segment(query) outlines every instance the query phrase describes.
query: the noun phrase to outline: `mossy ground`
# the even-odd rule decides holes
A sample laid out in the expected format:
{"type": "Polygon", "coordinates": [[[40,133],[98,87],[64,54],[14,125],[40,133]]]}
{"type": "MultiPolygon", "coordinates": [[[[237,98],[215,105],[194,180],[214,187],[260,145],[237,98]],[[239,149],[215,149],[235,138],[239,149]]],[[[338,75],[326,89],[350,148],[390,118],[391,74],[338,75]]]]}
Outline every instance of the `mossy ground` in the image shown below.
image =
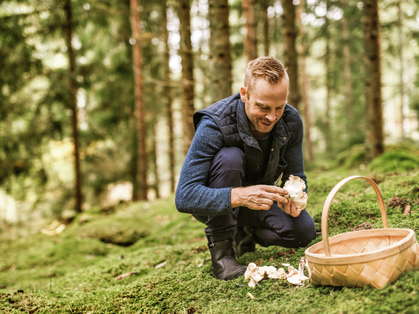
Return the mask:
{"type": "MultiPolygon", "coordinates": [[[[92,214],[91,221],[82,225],[75,221],[58,236],[37,235],[13,241],[0,240],[0,313],[233,313],[419,313],[419,271],[413,271],[402,275],[398,281],[378,290],[370,288],[344,288],[307,285],[297,288],[283,281],[264,280],[255,288],[249,288],[242,278],[226,282],[212,278],[210,256],[204,237],[204,226],[188,215],[177,213],[172,198],[154,201],[147,204],[140,202],[121,207],[114,213],[105,217],[92,214]],[[114,222],[127,225],[127,237],[140,237],[136,243],[127,247],[101,242],[100,230],[109,231],[114,222]],[[131,272],[136,273],[117,280],[119,275],[131,272]],[[248,291],[253,295],[254,299],[249,298],[248,291]]],[[[382,228],[380,213],[374,192],[365,181],[355,180],[347,184],[337,195],[330,211],[329,224],[330,236],[346,232],[362,222],[368,222],[376,228],[382,228]]],[[[398,208],[387,208],[390,227],[414,229],[418,235],[419,227],[419,172],[417,168],[407,173],[362,173],[377,179],[386,204],[394,195],[403,198],[412,206],[412,215],[404,216],[398,208]]],[[[347,176],[361,173],[359,170],[338,170],[329,171],[312,171],[308,173],[309,185],[309,211],[319,225],[324,200],[334,185],[347,176]]],[[[260,260],[262,265],[278,264],[285,261],[297,267],[298,258],[304,255],[304,248],[299,249],[293,254],[279,256],[278,252],[288,252],[288,249],[277,247],[257,248],[256,252],[246,254],[238,260],[244,265],[260,260]]],[[[320,235],[312,244],[322,240],[320,235]]]]}

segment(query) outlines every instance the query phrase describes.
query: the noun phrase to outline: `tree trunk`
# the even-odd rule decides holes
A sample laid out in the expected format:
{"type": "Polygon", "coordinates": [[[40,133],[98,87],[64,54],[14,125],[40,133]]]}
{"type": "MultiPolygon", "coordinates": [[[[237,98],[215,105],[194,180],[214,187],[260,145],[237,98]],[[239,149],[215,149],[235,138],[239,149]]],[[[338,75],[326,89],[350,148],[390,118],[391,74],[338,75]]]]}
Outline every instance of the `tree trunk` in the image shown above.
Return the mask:
{"type": "Polygon", "coordinates": [[[247,31],[245,45],[245,51],[247,55],[249,61],[253,60],[257,58],[257,23],[256,19],[255,0],[243,0],[242,6],[243,10],[243,14],[246,20],[246,29],[247,31]]]}
{"type": "Polygon", "coordinates": [[[403,37],[402,26],[403,28],[402,21],[402,13],[401,4],[402,6],[401,0],[397,0],[398,14],[398,24],[397,22],[398,28],[399,51],[400,73],[399,71],[400,79],[400,106],[399,110],[400,116],[400,120],[399,124],[401,139],[402,141],[405,140],[404,125],[403,127],[404,119],[404,114],[403,110],[404,106],[405,90],[404,77],[403,79],[404,74],[404,70],[403,49],[403,37]]]}
{"type": "Polygon", "coordinates": [[[194,87],[193,64],[193,60],[191,38],[190,15],[190,0],[179,0],[180,40],[180,52],[182,60],[182,102],[183,124],[184,146],[184,150],[185,156],[188,151],[194,135],[193,115],[194,113],[194,87]]]}
{"type": "MultiPolygon", "coordinates": [[[[325,30],[326,44],[325,59],[324,57],[325,62],[326,80],[326,101],[325,112],[323,116],[324,118],[324,125],[323,132],[325,139],[326,152],[332,152],[332,146],[331,115],[331,95],[332,91],[331,84],[332,77],[331,79],[330,58],[330,34],[329,19],[326,14],[325,19],[325,30]]],[[[329,0],[326,1],[327,11],[328,11],[330,7],[329,0]]]]}
{"type": "Polygon", "coordinates": [[[353,123],[352,118],[353,120],[352,103],[352,85],[351,62],[351,57],[349,43],[350,38],[349,37],[348,27],[347,23],[347,19],[345,14],[342,19],[342,23],[343,31],[342,35],[343,37],[343,45],[344,67],[344,82],[345,90],[344,88],[345,101],[346,113],[347,117],[348,127],[350,127],[350,124],[353,123]]]}
{"type": "Polygon", "coordinates": [[[157,135],[156,137],[157,129],[157,124],[158,122],[156,118],[154,122],[153,120],[152,133],[152,139],[151,137],[152,142],[151,146],[152,152],[152,160],[153,170],[155,177],[153,189],[155,190],[156,198],[160,198],[160,192],[159,187],[160,183],[158,171],[157,152],[157,135]]]}
{"type": "Polygon", "coordinates": [[[290,83],[289,90],[289,97],[288,95],[289,104],[298,110],[298,106],[300,97],[299,95],[298,80],[298,65],[297,61],[296,40],[296,26],[295,28],[296,12],[295,7],[292,0],[281,0],[283,11],[282,18],[283,22],[284,64],[287,69],[288,74],[290,83]]]}
{"type": "Polygon", "coordinates": [[[167,0],[163,6],[162,14],[163,18],[163,24],[165,47],[164,57],[165,59],[165,83],[164,93],[166,97],[166,116],[169,132],[168,136],[169,136],[168,150],[169,158],[169,169],[170,191],[172,194],[175,190],[175,170],[174,135],[174,128],[173,109],[172,105],[173,101],[171,87],[171,80],[170,75],[171,71],[169,66],[170,56],[170,50],[168,42],[169,36],[167,26],[167,0]]]}
{"type": "Polygon", "coordinates": [[[72,23],[71,0],[66,0],[64,7],[65,12],[66,16],[66,37],[68,49],[69,63],[69,82],[70,102],[69,106],[72,113],[72,127],[74,147],[74,156],[75,178],[76,200],[76,208],[75,208],[77,212],[82,212],[82,202],[81,179],[80,159],[79,146],[78,120],[78,116],[76,98],[76,93],[77,91],[75,81],[75,60],[72,45],[72,23]]]}
{"type": "Polygon", "coordinates": [[[312,120],[311,115],[309,97],[309,81],[306,69],[306,58],[307,52],[306,35],[305,28],[301,21],[301,14],[305,9],[305,0],[301,0],[298,14],[300,35],[301,37],[301,51],[300,58],[301,80],[301,84],[302,88],[301,90],[303,106],[304,136],[304,145],[306,149],[309,161],[314,161],[313,143],[311,139],[312,120]]]}
{"type": "Polygon", "coordinates": [[[136,201],[139,199],[138,194],[139,189],[138,170],[138,162],[139,164],[138,155],[138,149],[137,130],[136,123],[137,123],[136,119],[131,119],[129,126],[131,132],[132,144],[132,153],[130,163],[130,171],[132,186],[132,201],[136,201]]]}
{"type": "Polygon", "coordinates": [[[364,34],[365,72],[365,91],[367,107],[366,120],[366,155],[368,162],[379,155],[384,152],[383,115],[382,111],[381,80],[380,45],[378,5],[377,0],[365,0],[363,11],[364,34]]]}
{"type": "Polygon", "coordinates": [[[138,166],[138,190],[133,192],[133,199],[138,200],[147,200],[147,163],[146,142],[145,109],[143,101],[142,63],[141,41],[140,24],[140,20],[138,11],[139,5],[138,0],[130,0],[131,8],[131,13],[132,35],[135,40],[133,47],[133,63],[135,83],[135,115],[137,130],[138,154],[139,161],[138,166]]]}
{"type": "Polygon", "coordinates": [[[231,70],[232,68],[231,62],[229,32],[229,23],[228,19],[229,15],[229,11],[228,0],[208,0],[210,29],[211,36],[209,40],[210,56],[209,55],[210,75],[211,80],[210,87],[210,94],[213,102],[231,96],[232,92],[231,88],[232,82],[231,70]]]}
{"type": "Polygon", "coordinates": [[[263,3],[262,11],[263,21],[263,36],[264,50],[264,54],[265,56],[269,56],[270,54],[270,48],[269,29],[269,19],[268,14],[269,0],[264,0],[263,3]]]}

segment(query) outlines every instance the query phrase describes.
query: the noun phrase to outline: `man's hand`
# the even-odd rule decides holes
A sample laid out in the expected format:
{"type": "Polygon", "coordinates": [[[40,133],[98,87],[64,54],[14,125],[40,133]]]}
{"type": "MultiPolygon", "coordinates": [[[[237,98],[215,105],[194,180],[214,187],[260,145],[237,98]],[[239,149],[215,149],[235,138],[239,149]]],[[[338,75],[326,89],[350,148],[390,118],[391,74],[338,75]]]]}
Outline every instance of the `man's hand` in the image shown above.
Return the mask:
{"type": "Polygon", "coordinates": [[[298,217],[300,215],[301,211],[297,209],[295,203],[291,201],[287,202],[289,203],[281,203],[283,204],[278,203],[278,206],[286,213],[294,217],[298,217]]]}
{"type": "Polygon", "coordinates": [[[241,206],[246,207],[253,210],[268,210],[272,206],[274,201],[278,201],[278,206],[287,204],[289,205],[290,201],[281,195],[286,195],[289,193],[287,191],[281,188],[275,186],[265,185],[256,185],[252,186],[233,188],[231,191],[231,204],[232,208],[241,207],[241,206]]]}

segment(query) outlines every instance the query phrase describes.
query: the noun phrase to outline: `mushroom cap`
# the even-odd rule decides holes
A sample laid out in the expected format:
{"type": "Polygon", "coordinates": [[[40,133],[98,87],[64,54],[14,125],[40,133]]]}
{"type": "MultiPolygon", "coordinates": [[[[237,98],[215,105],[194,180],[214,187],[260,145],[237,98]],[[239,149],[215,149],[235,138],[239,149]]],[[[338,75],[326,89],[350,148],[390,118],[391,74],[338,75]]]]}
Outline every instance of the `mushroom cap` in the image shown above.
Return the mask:
{"type": "Polygon", "coordinates": [[[291,283],[292,284],[296,285],[300,285],[302,282],[298,277],[298,275],[294,275],[294,276],[287,277],[287,281],[291,283]]]}
{"type": "Polygon", "coordinates": [[[245,280],[249,280],[249,281],[248,285],[251,287],[255,287],[256,284],[264,278],[264,273],[260,274],[259,267],[254,263],[250,263],[247,268],[244,277],[245,275],[245,280]]]}
{"type": "Polygon", "coordinates": [[[293,201],[297,208],[300,211],[306,208],[307,204],[308,197],[304,190],[306,187],[305,183],[302,179],[297,176],[290,175],[289,179],[285,182],[284,189],[288,191],[288,195],[284,196],[286,197],[293,201]]]}
{"type": "Polygon", "coordinates": [[[303,191],[306,187],[305,183],[300,177],[296,176],[290,175],[284,186],[284,190],[285,188],[292,196],[292,194],[296,194],[301,191],[303,191]]]}
{"type": "Polygon", "coordinates": [[[289,266],[288,268],[288,272],[287,277],[291,277],[295,275],[298,275],[298,270],[296,270],[293,266],[289,266]]]}

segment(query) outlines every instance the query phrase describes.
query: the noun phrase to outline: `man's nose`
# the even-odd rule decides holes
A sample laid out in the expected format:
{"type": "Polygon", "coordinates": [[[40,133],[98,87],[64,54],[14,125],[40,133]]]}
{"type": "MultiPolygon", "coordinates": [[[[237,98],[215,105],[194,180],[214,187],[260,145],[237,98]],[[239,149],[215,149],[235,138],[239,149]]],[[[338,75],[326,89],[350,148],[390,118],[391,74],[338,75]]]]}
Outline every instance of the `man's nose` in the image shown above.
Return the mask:
{"type": "Polygon", "coordinates": [[[270,122],[274,122],[276,119],[275,111],[273,109],[272,111],[268,113],[266,117],[270,122]]]}

